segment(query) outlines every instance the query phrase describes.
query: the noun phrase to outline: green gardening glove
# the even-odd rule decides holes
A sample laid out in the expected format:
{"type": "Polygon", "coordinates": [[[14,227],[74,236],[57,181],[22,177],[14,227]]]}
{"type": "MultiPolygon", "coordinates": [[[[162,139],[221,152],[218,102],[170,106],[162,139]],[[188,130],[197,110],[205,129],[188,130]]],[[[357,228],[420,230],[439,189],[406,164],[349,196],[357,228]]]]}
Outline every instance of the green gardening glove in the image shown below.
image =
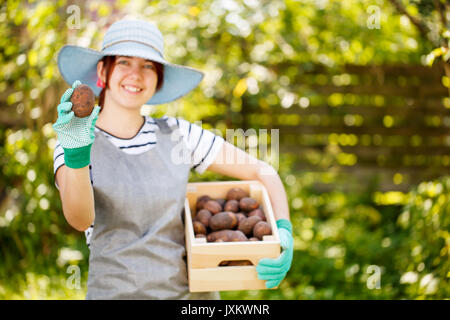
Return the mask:
{"type": "Polygon", "coordinates": [[[292,225],[288,219],[278,219],[276,222],[278,228],[281,248],[282,248],[282,252],[279,257],[274,259],[266,258],[261,259],[256,267],[259,279],[266,280],[266,288],[272,288],[278,286],[285,277],[291,266],[293,255],[293,248],[292,225]]]}
{"type": "Polygon", "coordinates": [[[57,108],[58,115],[57,122],[52,125],[57,134],[59,142],[64,150],[64,155],[65,165],[75,169],[87,166],[90,162],[90,151],[95,138],[94,130],[100,108],[99,106],[95,106],[92,112],[89,116],[81,118],[76,117],[71,109],[72,109],[72,104],[70,100],[73,90],[82,83],[77,80],[73,83],[72,88],[67,89],[63,95],[62,95],[60,103],[57,108]]]}

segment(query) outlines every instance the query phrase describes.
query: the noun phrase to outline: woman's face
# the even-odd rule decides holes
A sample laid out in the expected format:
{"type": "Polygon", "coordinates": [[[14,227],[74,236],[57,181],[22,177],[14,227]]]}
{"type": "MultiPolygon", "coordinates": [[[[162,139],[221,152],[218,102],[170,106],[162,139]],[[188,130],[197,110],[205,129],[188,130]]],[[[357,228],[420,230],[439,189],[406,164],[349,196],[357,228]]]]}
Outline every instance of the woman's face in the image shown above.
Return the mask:
{"type": "MultiPolygon", "coordinates": [[[[151,61],[136,57],[116,56],[115,65],[108,83],[109,88],[106,91],[106,95],[117,104],[126,108],[133,108],[140,107],[148,101],[152,97],[155,92],[157,81],[157,76],[154,64],[151,61]]],[[[102,71],[102,79],[105,80],[105,75],[102,71]]]]}

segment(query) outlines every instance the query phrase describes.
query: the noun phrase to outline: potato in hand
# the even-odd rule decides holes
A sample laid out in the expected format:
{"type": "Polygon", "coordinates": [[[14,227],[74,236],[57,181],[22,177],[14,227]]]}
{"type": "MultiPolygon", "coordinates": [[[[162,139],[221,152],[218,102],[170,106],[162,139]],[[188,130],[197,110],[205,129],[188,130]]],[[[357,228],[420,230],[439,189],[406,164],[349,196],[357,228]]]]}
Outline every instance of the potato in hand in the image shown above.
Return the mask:
{"type": "Polygon", "coordinates": [[[84,84],[80,84],[74,89],[70,100],[72,103],[72,109],[76,117],[82,118],[90,115],[94,107],[95,103],[95,96],[91,88],[84,84]]]}

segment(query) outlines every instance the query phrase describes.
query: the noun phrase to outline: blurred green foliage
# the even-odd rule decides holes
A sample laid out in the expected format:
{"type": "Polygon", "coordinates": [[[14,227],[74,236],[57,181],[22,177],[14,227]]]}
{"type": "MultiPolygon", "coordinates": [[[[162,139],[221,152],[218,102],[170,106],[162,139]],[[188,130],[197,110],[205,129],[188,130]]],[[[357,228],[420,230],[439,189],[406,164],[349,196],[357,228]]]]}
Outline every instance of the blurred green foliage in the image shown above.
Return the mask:
{"type": "MultiPolygon", "coordinates": [[[[102,33],[110,23],[128,14],[149,19],[157,23],[164,35],[168,60],[205,70],[206,76],[199,89],[179,101],[166,105],[143,108],[143,112],[157,117],[163,114],[180,116],[192,122],[216,115],[220,120],[213,127],[222,131],[240,122],[243,99],[252,99],[268,109],[280,105],[280,93],[289,89],[298,73],[317,63],[331,69],[344,64],[418,63],[427,61],[428,56],[437,46],[423,37],[405,16],[400,16],[388,1],[377,0],[321,1],[268,0],[222,1],[98,1],[28,1],[6,0],[0,6],[0,299],[83,299],[85,295],[89,252],[83,234],[72,229],[64,219],[58,192],[54,185],[52,158],[56,139],[50,124],[56,119],[56,103],[67,86],[57,71],[56,55],[61,46],[68,43],[99,49],[102,33]],[[374,5],[380,9],[380,28],[368,29],[369,7],[374,5]],[[80,287],[72,289],[70,266],[79,266],[81,280],[80,287]],[[68,10],[71,4],[80,11],[80,26],[73,28],[75,11],[68,10]],[[257,80],[257,89],[248,87],[242,79],[251,76],[257,80]]],[[[292,172],[292,158],[280,154],[279,173],[286,187],[294,227],[295,253],[292,268],[279,290],[224,292],[221,297],[244,299],[432,299],[449,298],[449,213],[450,179],[446,177],[421,184],[406,194],[378,194],[369,185],[361,186],[360,192],[351,194],[340,191],[321,193],[313,188],[314,176],[307,172],[292,172]],[[373,283],[374,271],[380,270],[379,283],[373,283]]],[[[427,1],[410,1],[405,8],[414,14],[423,14],[430,23],[436,20],[437,13],[423,4],[427,1]]],[[[230,180],[210,173],[200,176],[192,172],[191,181],[230,180]]],[[[204,127],[211,130],[212,125],[205,122],[204,127]]]]}
{"type": "MultiPolygon", "coordinates": [[[[337,190],[329,193],[317,193],[308,173],[293,176],[289,170],[289,159],[283,159],[280,175],[285,183],[288,195],[294,232],[294,258],[290,272],[278,290],[222,292],[221,296],[225,299],[434,299],[448,299],[450,295],[450,200],[450,177],[446,176],[436,180],[421,183],[397,201],[405,204],[382,205],[376,195],[368,188],[358,193],[349,194],[337,190]]],[[[208,180],[220,180],[220,176],[210,175],[208,180]]],[[[193,179],[206,179],[198,176],[193,179]]]]}

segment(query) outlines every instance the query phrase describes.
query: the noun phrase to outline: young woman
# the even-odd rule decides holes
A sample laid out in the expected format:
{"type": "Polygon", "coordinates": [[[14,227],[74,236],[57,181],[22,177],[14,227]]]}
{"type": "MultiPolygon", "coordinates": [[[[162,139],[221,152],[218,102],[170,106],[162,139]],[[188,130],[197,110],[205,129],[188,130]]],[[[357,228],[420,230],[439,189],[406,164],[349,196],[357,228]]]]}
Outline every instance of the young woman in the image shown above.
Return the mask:
{"type": "Polygon", "coordinates": [[[196,87],[203,77],[202,73],[194,69],[166,62],[163,53],[163,38],[156,26],[145,21],[135,20],[122,20],[111,25],[104,38],[101,52],[75,46],[64,46],[58,54],[58,66],[65,81],[73,86],[64,93],[58,106],[58,119],[53,126],[59,138],[54,154],[55,183],[59,190],[65,217],[69,224],[79,231],[85,231],[90,252],[87,299],[218,299],[218,293],[190,293],[188,289],[182,213],[190,169],[202,173],[207,170],[243,180],[260,180],[266,187],[273,205],[281,240],[282,252],[278,259],[261,259],[257,267],[258,275],[269,288],[279,285],[290,268],[293,252],[292,229],[285,190],[277,173],[271,166],[261,161],[251,162],[248,154],[213,133],[185,120],[166,116],[159,119],[139,115],[142,104],[162,104],[178,99],[196,87]],[[88,117],[79,118],[74,115],[70,98],[73,91],[81,83],[88,84],[99,98],[99,103],[88,117]],[[173,150],[181,144],[188,151],[190,162],[175,160],[173,150]],[[246,160],[244,164],[224,160],[226,155],[231,153],[246,160]]]}

